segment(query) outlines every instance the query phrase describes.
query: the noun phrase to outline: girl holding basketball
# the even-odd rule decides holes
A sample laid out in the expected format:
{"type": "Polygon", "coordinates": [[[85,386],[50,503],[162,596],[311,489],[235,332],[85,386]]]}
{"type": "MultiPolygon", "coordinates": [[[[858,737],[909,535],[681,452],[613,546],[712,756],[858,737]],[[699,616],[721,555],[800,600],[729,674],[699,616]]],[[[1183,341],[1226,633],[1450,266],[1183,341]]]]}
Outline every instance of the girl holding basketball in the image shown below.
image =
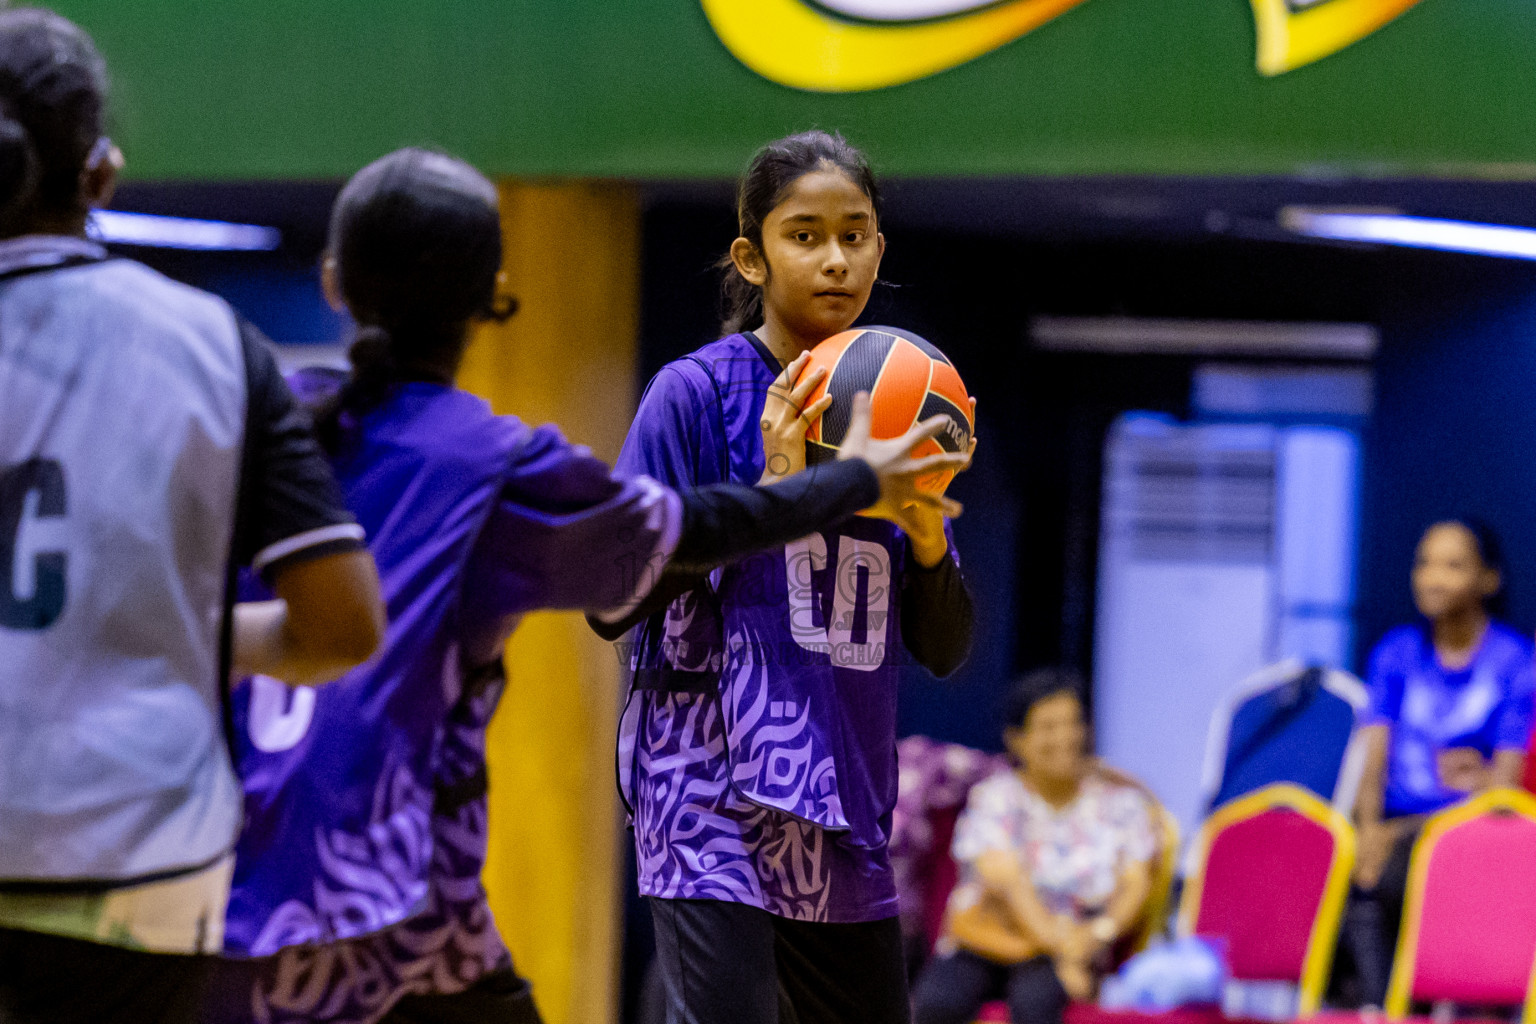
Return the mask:
{"type": "MultiPolygon", "coordinates": [[[[636,634],[633,689],[620,727],[620,786],[633,815],[641,892],[650,899],[671,1024],[774,1024],[785,999],[799,1023],[909,1020],[895,888],[886,849],[896,791],[896,685],[904,653],[942,677],[960,666],[970,647],[973,609],[944,524],[948,501],[863,516],[700,578],[665,611],[641,622],[636,634]]],[[[810,348],[851,326],[869,299],[883,251],[877,187],[864,156],[837,135],[810,131],[769,144],[755,155],[738,189],[739,234],[726,262],[727,336],[663,367],[647,389],[618,465],[682,489],[723,480],[748,482],[791,475],[803,467],[806,431],[830,403],[805,404],[821,377],[797,381],[810,348]]]]}
{"type": "Polygon", "coordinates": [[[522,614],[538,608],[576,608],[609,618],[630,613],[665,571],[702,570],[838,521],[867,505],[939,504],[915,489],[918,475],[963,464],[958,456],[906,457],[938,424],[893,441],[870,442],[864,414],[847,459],[816,481],[809,474],[766,487],[719,486],[680,493],[643,477],[622,477],[550,426],[531,427],[452,385],[474,323],[511,314],[511,304],[496,297],[502,242],[495,187],[469,165],[438,153],[406,148],[368,165],[343,188],[333,213],[323,274],[326,292],[359,323],[349,373],[311,369],[295,376],[295,389],[310,407],[348,506],[367,529],[390,615],[381,654],[313,696],[291,700],[275,681],[257,676],[234,693],[236,752],[245,786],[246,826],[237,848],[225,948],[205,1014],[206,1021],[317,1022],[533,1022],[538,1014],[496,931],[479,879],[486,847],[485,729],[503,688],[502,649],[522,614]]]}

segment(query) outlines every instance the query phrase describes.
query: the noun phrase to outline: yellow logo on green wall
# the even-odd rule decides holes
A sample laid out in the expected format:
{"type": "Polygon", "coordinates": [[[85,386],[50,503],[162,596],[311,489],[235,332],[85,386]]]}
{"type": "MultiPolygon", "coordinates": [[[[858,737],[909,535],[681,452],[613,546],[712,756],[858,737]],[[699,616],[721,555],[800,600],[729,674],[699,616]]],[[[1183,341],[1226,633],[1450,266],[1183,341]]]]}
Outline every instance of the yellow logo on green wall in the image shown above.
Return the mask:
{"type": "MultiPolygon", "coordinates": [[[[871,90],[909,82],[959,65],[1007,44],[1086,0],[701,0],[706,15],[725,46],[750,69],[779,84],[812,91],[850,92],[871,90]]],[[[1370,34],[1415,4],[1419,0],[1251,0],[1257,27],[1257,67],[1264,75],[1277,75],[1328,56],[1370,34]]]]}

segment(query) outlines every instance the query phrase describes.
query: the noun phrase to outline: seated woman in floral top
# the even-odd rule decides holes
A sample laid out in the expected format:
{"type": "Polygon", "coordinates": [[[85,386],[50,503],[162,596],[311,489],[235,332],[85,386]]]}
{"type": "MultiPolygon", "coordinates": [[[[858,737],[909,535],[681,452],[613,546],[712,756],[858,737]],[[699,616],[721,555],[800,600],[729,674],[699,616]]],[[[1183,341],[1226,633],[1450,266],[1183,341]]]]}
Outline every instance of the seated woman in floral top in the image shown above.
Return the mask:
{"type": "Polygon", "coordinates": [[[944,933],[914,992],[915,1024],[969,1024],[984,1001],[1006,998],[1014,1024],[1058,1023],[1069,998],[1089,998],[1112,945],[1140,922],[1148,894],[1156,842],[1148,801],[1141,792],[1096,769],[1088,751],[1081,683],[1073,673],[1046,669],[1023,678],[1010,697],[1003,739],[1018,768],[975,785],[957,825],[952,849],[960,877],[948,904],[944,933]]]}

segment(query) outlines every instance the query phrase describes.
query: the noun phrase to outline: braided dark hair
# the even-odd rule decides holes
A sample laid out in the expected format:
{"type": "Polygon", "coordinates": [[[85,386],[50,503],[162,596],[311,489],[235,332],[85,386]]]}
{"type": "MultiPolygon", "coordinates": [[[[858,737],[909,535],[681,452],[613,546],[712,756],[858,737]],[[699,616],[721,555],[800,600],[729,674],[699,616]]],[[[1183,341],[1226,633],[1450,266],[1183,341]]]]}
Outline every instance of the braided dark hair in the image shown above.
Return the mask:
{"type": "MultiPolygon", "coordinates": [[[[753,157],[737,188],[738,235],[749,240],[761,253],[764,221],[798,179],[821,169],[837,169],[870,198],[878,224],[881,207],[879,189],[866,156],[839,134],[814,129],[780,139],[763,146],[753,157]]],[[[760,325],[762,318],[762,289],[744,279],[728,254],[717,264],[722,271],[722,334],[731,334],[760,325]]]]}
{"type": "Polygon", "coordinates": [[[479,318],[505,319],[516,309],[514,300],[496,301],[496,284],[503,254],[496,188],[479,171],[461,160],[430,150],[406,147],[375,161],[356,173],[339,194],[330,221],[327,257],[334,260],[340,291],[358,325],[348,354],[353,373],[337,396],[313,410],[317,434],[328,451],[335,452],[344,442],[346,414],[360,415],[384,402],[399,384],[415,379],[450,384],[466,345],[471,322],[479,318]]]}
{"type": "Polygon", "coordinates": [[[56,215],[83,215],[79,181],[94,148],[103,136],[107,87],[106,65],[88,34],[65,18],[37,8],[0,9],[0,236],[21,233],[28,217],[39,212],[56,215]]]}

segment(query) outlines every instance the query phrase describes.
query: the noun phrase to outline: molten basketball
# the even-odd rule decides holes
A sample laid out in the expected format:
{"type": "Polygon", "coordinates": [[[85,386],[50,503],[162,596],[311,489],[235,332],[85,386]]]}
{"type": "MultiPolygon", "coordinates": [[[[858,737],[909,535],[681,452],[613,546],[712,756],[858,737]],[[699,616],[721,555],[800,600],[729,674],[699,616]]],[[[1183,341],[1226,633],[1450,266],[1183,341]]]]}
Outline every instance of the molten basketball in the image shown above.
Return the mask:
{"type": "MultiPolygon", "coordinates": [[[[866,390],[871,396],[871,436],[877,439],[897,438],[918,422],[941,413],[951,417],[952,427],[914,449],[914,456],[969,450],[973,427],[969,394],[950,360],[931,343],[912,333],[891,327],[877,326],[848,330],[825,340],[812,350],[802,375],[824,366],[829,375],[807,401],[814,402],[824,394],[831,394],[833,402],[807,434],[807,463],[812,465],[833,459],[849,428],[854,394],[866,390]]],[[[918,484],[925,491],[942,494],[955,473],[944,471],[919,479],[918,484]]]]}

